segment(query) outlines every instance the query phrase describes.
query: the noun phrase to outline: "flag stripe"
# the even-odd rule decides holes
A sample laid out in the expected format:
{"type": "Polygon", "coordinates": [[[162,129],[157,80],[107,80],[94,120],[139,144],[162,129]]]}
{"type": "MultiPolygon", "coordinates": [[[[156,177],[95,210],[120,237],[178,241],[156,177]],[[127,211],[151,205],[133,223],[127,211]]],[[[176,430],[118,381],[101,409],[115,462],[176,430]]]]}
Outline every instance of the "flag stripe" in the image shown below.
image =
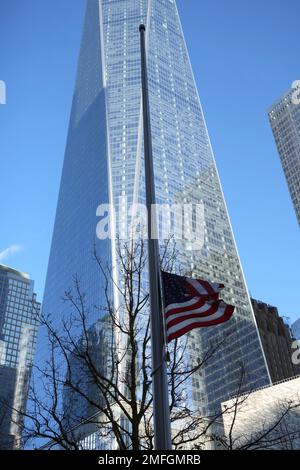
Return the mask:
{"type": "Polygon", "coordinates": [[[190,278],[192,279],[185,278],[185,280],[192,288],[194,293],[199,296],[200,293],[201,297],[203,295],[207,296],[208,294],[208,293],[207,289],[202,286],[202,284],[197,281],[199,280],[194,279],[190,278]]]}
{"type": "Polygon", "coordinates": [[[173,304],[171,304],[165,308],[165,314],[167,318],[171,315],[191,310],[191,308],[198,308],[202,307],[205,303],[207,301],[197,298],[193,298],[185,302],[173,304]]]}
{"type": "Polygon", "coordinates": [[[187,320],[187,321],[175,326],[172,328],[168,329],[167,334],[167,338],[168,342],[185,334],[193,329],[201,327],[207,327],[217,325],[230,319],[234,311],[234,307],[230,305],[227,305],[224,311],[220,314],[217,313],[211,316],[210,319],[204,318],[200,321],[199,318],[196,322],[194,319],[187,320]]]}
{"type": "Polygon", "coordinates": [[[216,313],[220,306],[220,301],[219,301],[212,304],[205,304],[202,308],[194,310],[191,310],[182,314],[173,315],[167,319],[166,325],[169,330],[172,326],[184,321],[190,318],[206,318],[215,313],[216,313]]]}
{"type": "Polygon", "coordinates": [[[179,318],[185,319],[186,316],[190,314],[194,314],[200,316],[198,317],[202,317],[206,315],[210,315],[212,311],[213,313],[218,308],[221,301],[218,301],[214,302],[205,302],[204,305],[200,306],[200,307],[187,310],[185,312],[181,312],[174,314],[173,314],[166,318],[166,323],[169,328],[170,322],[171,322],[176,319],[179,318]]]}
{"type": "Polygon", "coordinates": [[[210,282],[198,279],[191,279],[185,278],[185,281],[188,283],[191,288],[193,295],[204,297],[207,299],[218,299],[220,290],[225,286],[223,284],[215,283],[210,283],[210,282]]]}

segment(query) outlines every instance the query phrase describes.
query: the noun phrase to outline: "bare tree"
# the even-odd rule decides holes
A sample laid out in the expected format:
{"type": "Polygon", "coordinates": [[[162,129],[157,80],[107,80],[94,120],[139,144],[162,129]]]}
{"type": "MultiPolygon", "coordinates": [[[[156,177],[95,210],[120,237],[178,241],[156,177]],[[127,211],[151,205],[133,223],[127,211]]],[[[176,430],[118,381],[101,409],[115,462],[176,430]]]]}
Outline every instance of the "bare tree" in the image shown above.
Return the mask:
{"type": "MultiPolygon", "coordinates": [[[[113,445],[120,449],[152,449],[154,445],[154,435],[152,421],[152,380],[150,336],[149,296],[146,275],[147,254],[145,242],[140,240],[118,245],[119,279],[117,283],[111,271],[103,262],[94,248],[93,255],[104,280],[103,292],[105,300],[102,306],[91,306],[82,289],[79,277],[75,275],[72,288],[65,292],[64,300],[68,305],[68,314],[59,324],[50,316],[40,315],[41,326],[47,331],[49,356],[43,365],[36,365],[29,393],[29,403],[26,414],[23,412],[23,438],[25,442],[37,438],[46,440],[49,447],[58,446],[67,449],[78,449],[83,447],[84,438],[94,432],[108,447],[113,445]],[[118,291],[119,306],[113,300],[113,288],[118,291]]],[[[188,339],[172,342],[169,352],[169,364],[168,371],[170,394],[170,408],[173,431],[173,448],[181,448],[199,441],[213,422],[199,416],[186,406],[185,387],[193,375],[214,355],[221,345],[213,345],[198,364],[187,365],[188,339]]],[[[162,269],[172,270],[176,255],[174,244],[167,242],[161,256],[162,269]]]]}
{"type": "MultiPolygon", "coordinates": [[[[118,243],[118,281],[94,248],[93,256],[104,280],[103,292],[104,296],[103,305],[92,306],[82,289],[80,278],[75,275],[72,288],[65,292],[64,300],[68,307],[68,314],[58,323],[53,317],[40,314],[41,327],[47,332],[49,354],[45,364],[36,364],[30,388],[27,411],[17,410],[22,416],[22,432],[24,443],[43,440],[46,448],[83,449],[90,436],[96,436],[105,448],[132,449],[153,449],[154,445],[150,323],[148,285],[146,277],[147,254],[144,240],[123,243],[118,243]],[[114,301],[113,290],[117,291],[119,302],[114,301]]],[[[217,343],[211,345],[200,361],[191,360],[189,340],[187,336],[179,340],[172,341],[169,347],[168,372],[173,449],[201,448],[210,440],[225,448],[230,449],[236,448],[238,441],[234,434],[235,422],[241,406],[248,397],[244,395],[226,409],[218,411],[213,415],[205,416],[188,404],[186,393],[192,379],[222,348],[228,337],[224,337],[217,343]],[[228,439],[214,431],[216,425],[221,425],[224,413],[234,417],[228,439]]],[[[173,243],[167,242],[161,256],[161,268],[172,272],[176,259],[176,249],[173,243]]],[[[265,442],[271,432],[252,437],[251,445],[243,443],[243,448],[257,448],[258,442],[265,442]]],[[[238,396],[243,389],[244,372],[241,366],[241,377],[237,390],[238,396]]],[[[277,431],[283,423],[283,418],[275,427],[277,431]]]]}

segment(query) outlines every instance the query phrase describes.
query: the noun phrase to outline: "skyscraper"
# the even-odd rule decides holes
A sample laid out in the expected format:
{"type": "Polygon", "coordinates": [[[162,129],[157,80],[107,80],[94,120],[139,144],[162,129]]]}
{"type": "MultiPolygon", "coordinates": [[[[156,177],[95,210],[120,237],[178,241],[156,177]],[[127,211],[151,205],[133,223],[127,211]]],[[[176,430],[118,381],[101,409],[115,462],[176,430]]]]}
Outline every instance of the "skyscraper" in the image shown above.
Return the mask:
{"type": "MultiPolygon", "coordinates": [[[[209,364],[193,377],[189,398],[195,408],[203,413],[210,413],[234,393],[239,382],[242,362],[246,370],[246,389],[269,384],[269,377],[230,224],[209,138],[186,47],[175,0],[88,0],[66,151],[49,262],[43,308],[45,313],[52,313],[58,317],[68,313],[68,306],[61,301],[64,291],[72,285],[72,275],[79,274],[87,301],[91,306],[103,303],[100,275],[91,256],[98,220],[96,209],[101,204],[111,202],[117,210],[122,209],[124,199],[130,205],[135,202],[145,203],[143,164],[143,149],[139,25],[144,22],[147,33],[148,67],[156,194],[158,204],[198,204],[204,207],[203,246],[194,248],[179,239],[177,262],[181,269],[226,284],[224,299],[237,307],[234,317],[227,325],[195,331],[190,335],[189,355],[195,360],[201,360],[211,344],[230,336],[209,364]]],[[[114,235],[119,231],[114,221],[111,226],[112,238],[104,241],[97,239],[95,244],[111,266],[115,257],[114,235]]],[[[43,349],[42,337],[39,348],[43,349]]]]}
{"type": "Polygon", "coordinates": [[[35,347],[38,324],[38,317],[40,306],[33,291],[33,282],[28,275],[17,271],[6,266],[0,265],[0,449],[14,449],[20,446],[20,426],[22,422],[20,416],[15,410],[25,410],[35,347]]]}
{"type": "Polygon", "coordinates": [[[273,133],[286,179],[298,222],[300,225],[300,105],[292,98],[295,94],[295,90],[290,90],[281,97],[271,108],[268,114],[273,133]]]}

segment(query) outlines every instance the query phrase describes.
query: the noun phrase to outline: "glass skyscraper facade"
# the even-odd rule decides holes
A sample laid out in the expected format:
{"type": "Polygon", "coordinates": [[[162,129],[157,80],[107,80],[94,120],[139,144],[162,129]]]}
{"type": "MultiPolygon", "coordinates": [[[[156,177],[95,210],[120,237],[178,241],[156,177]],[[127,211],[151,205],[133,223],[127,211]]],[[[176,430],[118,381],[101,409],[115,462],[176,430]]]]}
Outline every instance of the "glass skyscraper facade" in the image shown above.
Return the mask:
{"type": "Polygon", "coordinates": [[[300,225],[300,104],[293,102],[293,96],[296,90],[290,90],[281,97],[270,109],[268,115],[283,169],[299,225],[300,225]]]}
{"type": "Polygon", "coordinates": [[[28,390],[35,348],[38,325],[38,317],[40,306],[33,291],[33,282],[28,275],[17,271],[6,266],[0,265],[0,449],[14,449],[20,446],[20,427],[22,423],[20,416],[14,410],[25,411],[28,390]]]}
{"type": "MultiPolygon", "coordinates": [[[[90,254],[94,243],[110,265],[114,262],[116,249],[113,237],[119,232],[115,224],[111,225],[112,239],[103,241],[95,238],[97,221],[96,210],[101,203],[113,203],[117,211],[121,209],[125,198],[128,205],[145,202],[145,184],[144,180],[139,25],[146,24],[149,85],[156,197],[158,204],[201,204],[204,208],[203,247],[191,250],[187,243],[179,241],[177,262],[180,269],[213,281],[223,282],[226,286],[224,300],[236,306],[234,317],[227,324],[191,332],[189,353],[193,361],[202,360],[204,354],[211,345],[230,336],[216,355],[192,380],[189,398],[199,412],[207,414],[219,408],[220,404],[234,394],[240,379],[241,363],[245,369],[245,388],[253,388],[269,384],[269,377],[230,224],[210,142],[182,30],[175,0],[88,0],[68,137],[44,297],[43,311],[60,317],[68,312],[68,306],[61,301],[64,291],[71,286],[73,274],[79,274],[88,303],[92,305],[104,303],[100,275],[90,254]]],[[[42,336],[39,349],[44,350],[42,336]]]]}

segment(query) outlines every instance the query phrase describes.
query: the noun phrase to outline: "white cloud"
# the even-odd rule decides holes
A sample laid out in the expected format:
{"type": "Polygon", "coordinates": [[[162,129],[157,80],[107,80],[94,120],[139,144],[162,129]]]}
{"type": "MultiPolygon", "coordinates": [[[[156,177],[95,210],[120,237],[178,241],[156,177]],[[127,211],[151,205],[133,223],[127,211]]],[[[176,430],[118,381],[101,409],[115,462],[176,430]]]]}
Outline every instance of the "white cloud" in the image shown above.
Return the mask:
{"type": "Polygon", "coordinates": [[[11,246],[0,252],[0,262],[2,262],[8,258],[21,250],[21,246],[17,245],[11,245],[11,246]]]}

